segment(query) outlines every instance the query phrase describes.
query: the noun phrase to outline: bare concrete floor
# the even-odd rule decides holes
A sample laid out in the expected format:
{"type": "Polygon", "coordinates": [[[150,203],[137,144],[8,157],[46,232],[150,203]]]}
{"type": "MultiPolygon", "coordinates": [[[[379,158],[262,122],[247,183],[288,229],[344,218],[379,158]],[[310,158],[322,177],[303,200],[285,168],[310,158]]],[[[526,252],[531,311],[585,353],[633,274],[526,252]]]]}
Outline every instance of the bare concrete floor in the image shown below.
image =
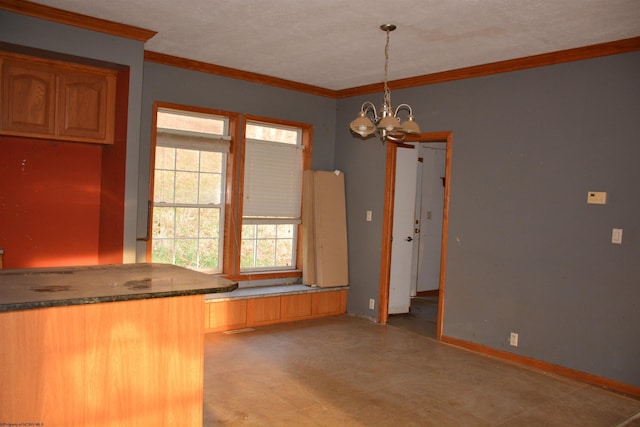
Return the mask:
{"type": "Polygon", "coordinates": [[[391,326],[379,325],[366,320],[346,315],[258,328],[253,331],[235,334],[207,334],[205,340],[204,426],[540,426],[640,426],[640,401],[579,382],[527,369],[450,346],[411,331],[391,326]]]}

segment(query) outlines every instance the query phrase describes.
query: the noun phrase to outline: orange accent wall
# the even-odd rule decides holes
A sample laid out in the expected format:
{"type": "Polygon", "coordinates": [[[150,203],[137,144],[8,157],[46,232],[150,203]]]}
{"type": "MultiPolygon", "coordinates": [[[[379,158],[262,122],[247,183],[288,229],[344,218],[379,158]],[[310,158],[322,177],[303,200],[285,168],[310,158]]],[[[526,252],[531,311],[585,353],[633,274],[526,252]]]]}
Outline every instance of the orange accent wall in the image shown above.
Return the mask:
{"type": "Polygon", "coordinates": [[[4,268],[27,268],[31,267],[98,264],[101,199],[102,145],[60,142],[0,136],[0,248],[4,248],[4,268]]]}

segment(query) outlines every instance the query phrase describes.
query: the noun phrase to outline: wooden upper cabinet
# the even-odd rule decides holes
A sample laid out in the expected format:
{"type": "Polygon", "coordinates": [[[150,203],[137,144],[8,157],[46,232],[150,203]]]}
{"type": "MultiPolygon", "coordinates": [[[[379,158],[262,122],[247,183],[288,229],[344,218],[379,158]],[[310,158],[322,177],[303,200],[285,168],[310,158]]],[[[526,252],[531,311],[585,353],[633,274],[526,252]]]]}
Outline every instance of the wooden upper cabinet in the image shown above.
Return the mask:
{"type": "Polygon", "coordinates": [[[29,57],[20,54],[20,58],[6,57],[0,56],[1,74],[1,107],[0,134],[83,142],[112,144],[114,140],[116,81],[117,72],[113,70],[29,57]]]}
{"type": "Polygon", "coordinates": [[[113,132],[115,116],[115,75],[86,72],[66,72],[58,75],[58,132],[60,136],[72,140],[113,143],[113,132]]]}
{"type": "Polygon", "coordinates": [[[1,94],[2,116],[2,130],[24,133],[32,133],[50,136],[55,136],[55,113],[56,87],[56,75],[54,71],[48,68],[33,66],[27,66],[23,64],[3,60],[2,69],[2,83],[1,94]]]}

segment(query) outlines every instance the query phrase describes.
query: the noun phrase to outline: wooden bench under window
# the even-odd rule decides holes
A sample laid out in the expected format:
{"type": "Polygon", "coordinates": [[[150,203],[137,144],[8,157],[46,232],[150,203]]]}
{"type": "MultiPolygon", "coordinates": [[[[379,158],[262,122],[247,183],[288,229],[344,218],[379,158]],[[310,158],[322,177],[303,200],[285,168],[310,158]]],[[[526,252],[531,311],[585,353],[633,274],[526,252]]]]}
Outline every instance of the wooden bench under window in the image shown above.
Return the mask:
{"type": "Polygon", "coordinates": [[[207,297],[205,307],[205,332],[218,332],[315,318],[342,314],[346,313],[347,291],[349,287],[321,288],[315,288],[302,285],[285,285],[248,288],[241,288],[232,292],[215,294],[207,297]]]}

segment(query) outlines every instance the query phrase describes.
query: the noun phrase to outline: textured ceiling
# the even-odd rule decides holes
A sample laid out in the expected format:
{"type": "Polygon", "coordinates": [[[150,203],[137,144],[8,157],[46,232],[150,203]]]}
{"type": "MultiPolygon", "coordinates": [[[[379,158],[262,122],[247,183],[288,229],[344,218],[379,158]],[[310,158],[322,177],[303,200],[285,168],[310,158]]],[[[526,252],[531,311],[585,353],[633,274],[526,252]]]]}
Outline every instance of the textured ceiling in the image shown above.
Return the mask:
{"type": "Polygon", "coordinates": [[[640,0],[315,0],[36,0],[35,2],[65,10],[156,31],[156,35],[144,45],[147,50],[336,90],[383,81],[385,33],[378,28],[382,23],[394,23],[399,28],[391,34],[390,48],[389,79],[393,80],[640,36],[640,0]]]}

